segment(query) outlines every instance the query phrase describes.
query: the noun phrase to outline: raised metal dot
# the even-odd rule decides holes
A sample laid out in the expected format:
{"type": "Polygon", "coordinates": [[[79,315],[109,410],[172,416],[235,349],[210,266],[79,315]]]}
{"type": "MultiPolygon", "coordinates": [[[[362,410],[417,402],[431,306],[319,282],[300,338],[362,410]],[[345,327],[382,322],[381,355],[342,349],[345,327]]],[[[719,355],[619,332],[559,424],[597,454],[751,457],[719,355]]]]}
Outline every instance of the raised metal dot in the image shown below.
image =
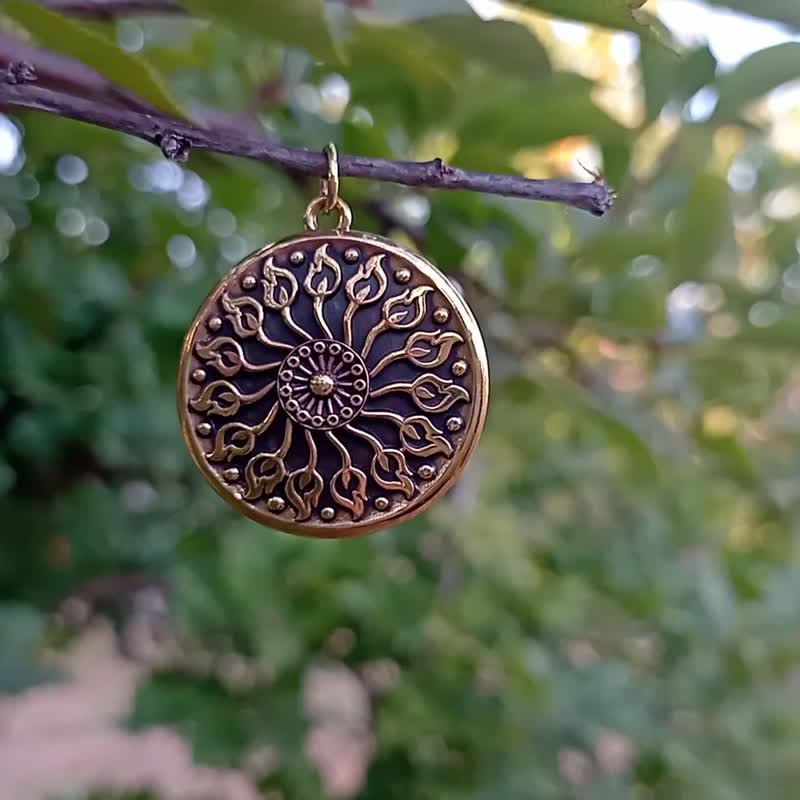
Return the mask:
{"type": "Polygon", "coordinates": [[[363,404],[363,396],[355,394],[350,397],[350,401],[351,405],[356,406],[363,404]]]}
{"type": "Polygon", "coordinates": [[[279,375],[280,380],[287,382],[291,381],[294,376],[293,372],[290,370],[282,370],[279,375]]]}
{"type": "Polygon", "coordinates": [[[433,317],[434,321],[441,324],[447,322],[450,316],[450,313],[448,309],[441,307],[438,308],[433,311],[433,317]]]}
{"type": "Polygon", "coordinates": [[[462,360],[457,360],[452,366],[451,370],[454,375],[459,376],[463,376],[467,372],[468,366],[467,362],[462,360]]]}
{"type": "Polygon", "coordinates": [[[251,290],[256,287],[257,283],[256,278],[251,275],[247,275],[242,279],[241,284],[244,290],[251,290]]]}
{"type": "Polygon", "coordinates": [[[298,402],[294,399],[290,399],[285,405],[286,410],[292,413],[296,412],[298,410],[299,406],[298,402]]]}
{"type": "Polygon", "coordinates": [[[267,508],[270,512],[277,513],[281,512],[286,508],[286,504],[283,498],[277,497],[271,497],[267,502],[267,508]]]}
{"type": "Polygon", "coordinates": [[[290,256],[290,262],[295,265],[298,265],[304,262],[305,256],[303,252],[298,250],[299,251],[293,251],[290,256]]]}
{"type": "Polygon", "coordinates": [[[297,419],[301,422],[305,422],[309,421],[311,415],[310,415],[308,411],[302,409],[297,412],[297,419]]]}
{"type": "Polygon", "coordinates": [[[233,493],[233,496],[236,501],[242,501],[244,498],[244,496],[241,492],[237,491],[233,493]]]}
{"type": "Polygon", "coordinates": [[[364,371],[363,367],[359,364],[354,364],[350,370],[351,374],[356,375],[361,375],[364,371]]]}
{"type": "Polygon", "coordinates": [[[330,344],[329,348],[329,352],[333,355],[337,355],[342,351],[342,346],[338,343],[335,342],[330,344]]]}
{"type": "Polygon", "coordinates": [[[324,424],[324,420],[322,416],[318,415],[314,415],[311,419],[311,424],[315,427],[320,427],[324,424]]]}
{"type": "Polygon", "coordinates": [[[375,501],[375,506],[377,510],[383,511],[389,508],[389,500],[384,497],[378,497],[375,501]]]}
{"type": "Polygon", "coordinates": [[[418,468],[417,473],[420,478],[424,480],[428,480],[432,478],[435,473],[435,469],[430,465],[423,465],[418,468]]]}
{"type": "Polygon", "coordinates": [[[207,375],[206,371],[199,368],[192,371],[192,378],[194,382],[201,383],[206,379],[207,375]]]}
{"type": "Polygon", "coordinates": [[[297,356],[291,355],[286,361],[287,366],[291,368],[295,368],[299,365],[300,361],[297,356]]]}
{"type": "Polygon", "coordinates": [[[209,329],[216,331],[220,329],[223,323],[221,317],[215,316],[209,319],[207,324],[209,329]]]}
{"type": "Polygon", "coordinates": [[[204,422],[197,425],[196,430],[199,435],[204,437],[210,435],[212,431],[212,426],[208,423],[204,422]]]}
{"type": "Polygon", "coordinates": [[[292,393],[292,389],[289,385],[285,385],[280,388],[279,392],[282,397],[286,398],[291,397],[292,393]]]}
{"type": "Polygon", "coordinates": [[[358,261],[359,255],[359,251],[354,248],[348,248],[344,253],[344,260],[349,263],[354,263],[358,261]]]}
{"type": "Polygon", "coordinates": [[[353,412],[352,409],[346,407],[341,409],[341,416],[345,419],[349,419],[353,416],[353,412]]]}
{"type": "Polygon", "coordinates": [[[298,352],[300,356],[306,358],[310,355],[311,351],[309,347],[306,345],[304,345],[299,348],[298,352]]]}
{"type": "Polygon", "coordinates": [[[225,470],[224,469],[223,476],[226,481],[235,481],[239,479],[240,473],[238,468],[233,467],[225,470]]]}
{"type": "Polygon", "coordinates": [[[458,416],[454,416],[447,419],[446,423],[446,427],[452,432],[456,432],[462,429],[464,422],[462,418],[458,416]]]}
{"type": "Polygon", "coordinates": [[[326,421],[327,425],[332,426],[336,426],[339,424],[340,420],[339,416],[335,414],[331,414],[327,416],[326,421]]]}
{"type": "Polygon", "coordinates": [[[354,359],[354,355],[353,353],[349,351],[345,351],[342,355],[342,360],[346,363],[351,363],[354,359]]]}
{"type": "Polygon", "coordinates": [[[313,344],[314,351],[318,353],[323,353],[326,349],[326,343],[322,341],[318,341],[313,344]]]}
{"type": "Polygon", "coordinates": [[[397,270],[394,274],[395,279],[399,283],[406,283],[410,280],[411,276],[410,270],[404,268],[397,270]]]}
{"type": "Polygon", "coordinates": [[[325,507],[321,510],[320,515],[322,519],[328,521],[334,518],[335,512],[333,508],[329,507],[325,507]]]}
{"type": "Polygon", "coordinates": [[[354,381],[354,389],[357,391],[362,392],[366,389],[367,385],[366,381],[362,379],[354,381]]]}

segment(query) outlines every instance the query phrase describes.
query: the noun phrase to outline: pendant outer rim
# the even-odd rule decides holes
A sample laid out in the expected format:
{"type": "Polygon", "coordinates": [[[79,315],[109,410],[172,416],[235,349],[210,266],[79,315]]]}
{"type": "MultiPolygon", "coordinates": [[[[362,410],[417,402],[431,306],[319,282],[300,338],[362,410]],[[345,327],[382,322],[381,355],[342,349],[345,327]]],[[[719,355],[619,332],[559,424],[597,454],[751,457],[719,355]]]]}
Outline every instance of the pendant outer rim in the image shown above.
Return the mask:
{"type": "Polygon", "coordinates": [[[267,528],[289,534],[312,539],[343,539],[365,535],[406,522],[428,509],[449,490],[461,475],[478,445],[487,415],[489,395],[489,372],[488,359],[482,333],[472,310],[445,274],[418,252],[404,247],[385,237],[363,231],[331,229],[294,234],[262,246],[236,264],[218,280],[201,303],[183,341],[177,376],[177,407],[182,435],[194,463],[217,494],[230,504],[240,513],[267,528]],[[405,260],[426,277],[445,282],[445,286],[438,287],[461,316],[476,363],[474,369],[474,411],[464,432],[462,445],[451,461],[448,474],[426,498],[393,517],[338,525],[332,524],[311,529],[302,523],[276,518],[274,522],[242,500],[238,500],[220,484],[218,475],[210,468],[193,434],[190,416],[186,409],[188,403],[186,369],[192,354],[192,344],[203,319],[198,313],[216,294],[221,283],[233,281],[256,260],[263,258],[272,250],[293,243],[300,244],[327,238],[333,241],[352,240],[377,244],[391,254],[405,260]]]}

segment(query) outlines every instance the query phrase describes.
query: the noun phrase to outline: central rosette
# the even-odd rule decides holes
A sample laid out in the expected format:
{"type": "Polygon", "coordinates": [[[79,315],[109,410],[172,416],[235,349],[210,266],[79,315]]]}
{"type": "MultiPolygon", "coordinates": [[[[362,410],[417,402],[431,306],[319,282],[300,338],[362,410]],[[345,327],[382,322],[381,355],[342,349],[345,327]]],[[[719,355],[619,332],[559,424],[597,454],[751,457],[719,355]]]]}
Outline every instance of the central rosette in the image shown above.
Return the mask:
{"type": "Polygon", "coordinates": [[[307,428],[329,430],[349,423],[356,417],[365,404],[369,389],[369,377],[363,360],[352,348],[340,342],[329,340],[314,340],[297,347],[289,353],[281,364],[277,382],[280,401],[287,414],[299,424],[307,428]]]}

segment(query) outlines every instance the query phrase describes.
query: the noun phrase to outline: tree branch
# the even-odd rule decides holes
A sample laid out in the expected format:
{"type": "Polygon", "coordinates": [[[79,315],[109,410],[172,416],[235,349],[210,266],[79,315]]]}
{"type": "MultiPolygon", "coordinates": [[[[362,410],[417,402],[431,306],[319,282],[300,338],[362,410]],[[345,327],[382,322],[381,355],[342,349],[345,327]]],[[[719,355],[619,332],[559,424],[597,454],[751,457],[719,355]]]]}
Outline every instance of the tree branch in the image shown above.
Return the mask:
{"type": "Polygon", "coordinates": [[[38,4],[59,12],[88,18],[101,19],[110,19],[124,15],[153,14],[181,14],[185,12],[175,0],[38,0],[38,4]]]}
{"type": "MultiPolygon", "coordinates": [[[[112,107],[92,99],[79,97],[37,86],[34,73],[29,83],[12,76],[0,85],[0,105],[50,113],[126,133],[159,146],[167,157],[182,161],[195,148],[272,163],[301,174],[323,176],[328,168],[326,158],[320,151],[288,147],[262,137],[232,130],[210,130],[165,115],[140,112],[128,108],[112,107]]],[[[359,177],[418,187],[470,190],[499,195],[563,203],[600,216],[613,205],[613,194],[601,179],[588,183],[559,180],[537,180],[515,175],[478,172],[449,166],[440,159],[424,162],[401,161],[343,154],[338,158],[341,176],[359,177]]]]}

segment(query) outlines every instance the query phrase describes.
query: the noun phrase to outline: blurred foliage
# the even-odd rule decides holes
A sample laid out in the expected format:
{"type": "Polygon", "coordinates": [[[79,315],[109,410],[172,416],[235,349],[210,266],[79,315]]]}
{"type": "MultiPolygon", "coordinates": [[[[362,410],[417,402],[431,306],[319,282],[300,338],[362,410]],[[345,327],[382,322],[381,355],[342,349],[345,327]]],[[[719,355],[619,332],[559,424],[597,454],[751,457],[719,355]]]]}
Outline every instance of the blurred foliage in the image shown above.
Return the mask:
{"type": "MultiPolygon", "coordinates": [[[[153,664],[130,717],[133,727],[168,722],[189,737],[199,762],[243,767],[265,746],[278,754],[258,779],[266,797],[313,798],[337,793],[307,743],[313,729],[330,725],[368,740],[366,780],[353,791],[362,800],[552,799],[741,800],[790,797],[800,777],[800,640],[794,627],[800,614],[800,372],[800,214],[797,112],[772,111],[764,94],[800,75],[799,44],[778,44],[723,72],[706,46],[687,50],[660,31],[655,13],[623,0],[549,0],[507,9],[507,19],[482,22],[463,1],[351,3],[188,0],[186,6],[212,20],[146,17],[108,22],[66,20],[17,0],[3,4],[4,24],[24,27],[37,42],[77,55],[149,100],[199,118],[212,106],[245,117],[287,143],[407,159],[441,157],[461,166],[564,177],[599,163],[619,194],[618,207],[604,220],[552,205],[462,193],[427,193],[348,180],[343,187],[359,226],[415,244],[463,285],[489,343],[493,379],[490,417],[480,452],[459,486],[429,513],[396,529],[353,542],[306,541],[267,531],[235,515],[197,475],[179,438],[173,384],[182,336],[203,297],[231,264],[259,245],[297,230],[314,185],[262,165],[201,154],[178,166],[137,140],[48,116],[0,117],[2,139],[20,145],[0,179],[0,691],[12,691],[46,678],[35,655],[93,612],[115,617],[126,652],[153,664]],[[310,675],[343,668],[368,696],[366,717],[308,708],[310,675]],[[542,12],[603,26],[565,40],[542,12]],[[129,630],[143,622],[160,633],[145,646],[129,630]]],[[[730,0],[719,4],[800,26],[795,0],[730,0]]]]}

